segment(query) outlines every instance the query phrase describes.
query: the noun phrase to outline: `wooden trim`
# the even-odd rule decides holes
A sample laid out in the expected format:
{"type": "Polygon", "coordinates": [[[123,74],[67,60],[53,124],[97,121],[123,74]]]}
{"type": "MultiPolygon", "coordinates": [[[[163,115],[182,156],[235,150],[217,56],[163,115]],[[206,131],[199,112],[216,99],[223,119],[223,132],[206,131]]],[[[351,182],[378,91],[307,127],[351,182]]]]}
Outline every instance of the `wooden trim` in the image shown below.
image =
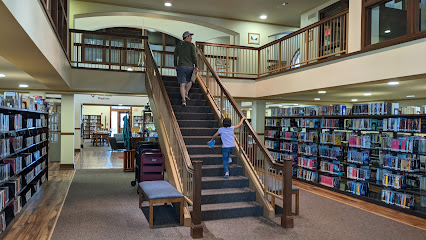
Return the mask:
{"type": "Polygon", "coordinates": [[[110,33],[102,32],[90,31],[74,29],[69,29],[70,32],[75,33],[80,33],[85,34],[83,33],[94,35],[110,36],[114,36],[126,38],[147,39],[149,38],[146,36],[131,35],[125,34],[110,33]]]}
{"type": "Polygon", "coordinates": [[[82,128],[75,128],[75,130],[80,130],[82,128]]]}
{"type": "Polygon", "coordinates": [[[197,40],[196,45],[207,46],[223,47],[228,48],[246,49],[253,50],[258,50],[258,48],[256,47],[242,46],[238,45],[222,44],[214,43],[202,42],[198,42],[197,40]]]}
{"type": "Polygon", "coordinates": [[[81,152],[81,149],[75,149],[75,153],[81,152]]]}
{"type": "Polygon", "coordinates": [[[75,169],[75,165],[73,164],[60,164],[60,169],[75,169]]]}
{"type": "Polygon", "coordinates": [[[70,133],[71,132],[61,132],[61,135],[74,135],[74,132],[70,133]]]}

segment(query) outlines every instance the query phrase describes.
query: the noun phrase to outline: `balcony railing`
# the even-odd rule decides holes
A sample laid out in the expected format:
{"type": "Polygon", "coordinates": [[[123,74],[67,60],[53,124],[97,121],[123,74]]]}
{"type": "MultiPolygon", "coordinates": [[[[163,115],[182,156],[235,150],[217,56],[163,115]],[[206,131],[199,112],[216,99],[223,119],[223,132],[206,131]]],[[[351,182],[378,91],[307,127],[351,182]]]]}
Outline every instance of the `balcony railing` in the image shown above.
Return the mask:
{"type": "Polygon", "coordinates": [[[348,9],[336,15],[318,22],[270,43],[258,48],[232,45],[197,42],[197,46],[201,49],[209,62],[218,75],[224,77],[253,78],[257,78],[285,71],[291,69],[311,64],[321,60],[347,53],[347,41],[348,9]]]}

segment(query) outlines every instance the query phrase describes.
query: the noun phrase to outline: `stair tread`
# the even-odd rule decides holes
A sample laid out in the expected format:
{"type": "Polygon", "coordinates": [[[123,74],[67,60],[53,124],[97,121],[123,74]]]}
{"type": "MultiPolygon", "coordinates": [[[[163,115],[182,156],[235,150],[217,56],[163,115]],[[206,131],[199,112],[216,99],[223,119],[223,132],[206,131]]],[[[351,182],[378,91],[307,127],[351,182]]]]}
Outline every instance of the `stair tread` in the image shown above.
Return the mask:
{"type": "MultiPolygon", "coordinates": [[[[202,169],[210,169],[223,168],[223,165],[219,165],[220,164],[216,165],[204,165],[203,164],[202,169]]],[[[228,164],[228,167],[231,168],[240,168],[241,166],[231,163],[232,164],[228,164]]]]}
{"type": "MultiPolygon", "coordinates": [[[[197,154],[193,155],[190,155],[191,160],[192,159],[199,158],[218,158],[216,157],[222,158],[222,155],[220,154],[197,154]]],[[[232,157],[234,157],[233,155],[232,157]]]]}
{"type": "Polygon", "coordinates": [[[202,181],[221,181],[244,180],[248,179],[247,177],[243,176],[232,176],[232,175],[227,178],[227,179],[222,176],[203,177],[202,176],[202,181]]]}
{"type": "Polygon", "coordinates": [[[208,204],[204,204],[201,206],[201,210],[204,211],[210,211],[219,210],[232,209],[247,208],[260,207],[262,206],[258,203],[254,201],[251,201],[247,202],[238,202],[222,203],[208,204]]]}
{"type": "Polygon", "coordinates": [[[249,192],[253,192],[255,191],[251,189],[246,187],[244,188],[230,188],[212,189],[206,189],[201,191],[201,195],[203,196],[212,195],[231,194],[240,194],[249,192]]]}
{"type": "Polygon", "coordinates": [[[207,130],[216,129],[218,128],[214,128],[202,127],[181,127],[181,129],[187,129],[192,130],[190,129],[199,130],[207,130]]]}

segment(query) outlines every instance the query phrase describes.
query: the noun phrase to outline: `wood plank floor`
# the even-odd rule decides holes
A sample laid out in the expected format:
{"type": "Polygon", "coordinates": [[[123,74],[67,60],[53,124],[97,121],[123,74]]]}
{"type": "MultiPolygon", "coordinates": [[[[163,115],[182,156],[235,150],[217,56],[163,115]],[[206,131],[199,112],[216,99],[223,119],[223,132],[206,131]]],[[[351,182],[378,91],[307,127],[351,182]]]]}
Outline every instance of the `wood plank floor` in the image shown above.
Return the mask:
{"type": "Polygon", "coordinates": [[[301,189],[324,197],[354,207],[364,210],[368,212],[373,213],[386,218],[418,228],[426,231],[426,220],[422,218],[414,216],[388,208],[371,203],[342,194],[319,187],[306,183],[301,182],[293,179],[293,184],[301,189]]]}
{"type": "Polygon", "coordinates": [[[49,178],[46,184],[44,184],[37,194],[28,203],[20,216],[4,238],[4,240],[45,240],[50,239],[63,205],[71,183],[75,173],[75,170],[59,170],[59,163],[49,163],[49,178]]]}

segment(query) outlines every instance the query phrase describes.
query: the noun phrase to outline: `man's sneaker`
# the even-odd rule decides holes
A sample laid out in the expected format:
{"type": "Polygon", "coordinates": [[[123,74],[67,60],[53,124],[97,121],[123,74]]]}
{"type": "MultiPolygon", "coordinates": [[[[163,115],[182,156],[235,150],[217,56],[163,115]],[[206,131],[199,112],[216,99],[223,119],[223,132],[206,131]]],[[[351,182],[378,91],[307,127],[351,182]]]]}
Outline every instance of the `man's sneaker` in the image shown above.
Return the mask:
{"type": "Polygon", "coordinates": [[[182,106],[186,106],[186,101],[182,101],[182,106]]]}
{"type": "Polygon", "coordinates": [[[231,164],[232,162],[232,158],[230,156],[228,159],[228,164],[231,164]]]}
{"type": "Polygon", "coordinates": [[[226,172],[224,176],[224,178],[228,178],[229,176],[229,172],[226,172]]]}

